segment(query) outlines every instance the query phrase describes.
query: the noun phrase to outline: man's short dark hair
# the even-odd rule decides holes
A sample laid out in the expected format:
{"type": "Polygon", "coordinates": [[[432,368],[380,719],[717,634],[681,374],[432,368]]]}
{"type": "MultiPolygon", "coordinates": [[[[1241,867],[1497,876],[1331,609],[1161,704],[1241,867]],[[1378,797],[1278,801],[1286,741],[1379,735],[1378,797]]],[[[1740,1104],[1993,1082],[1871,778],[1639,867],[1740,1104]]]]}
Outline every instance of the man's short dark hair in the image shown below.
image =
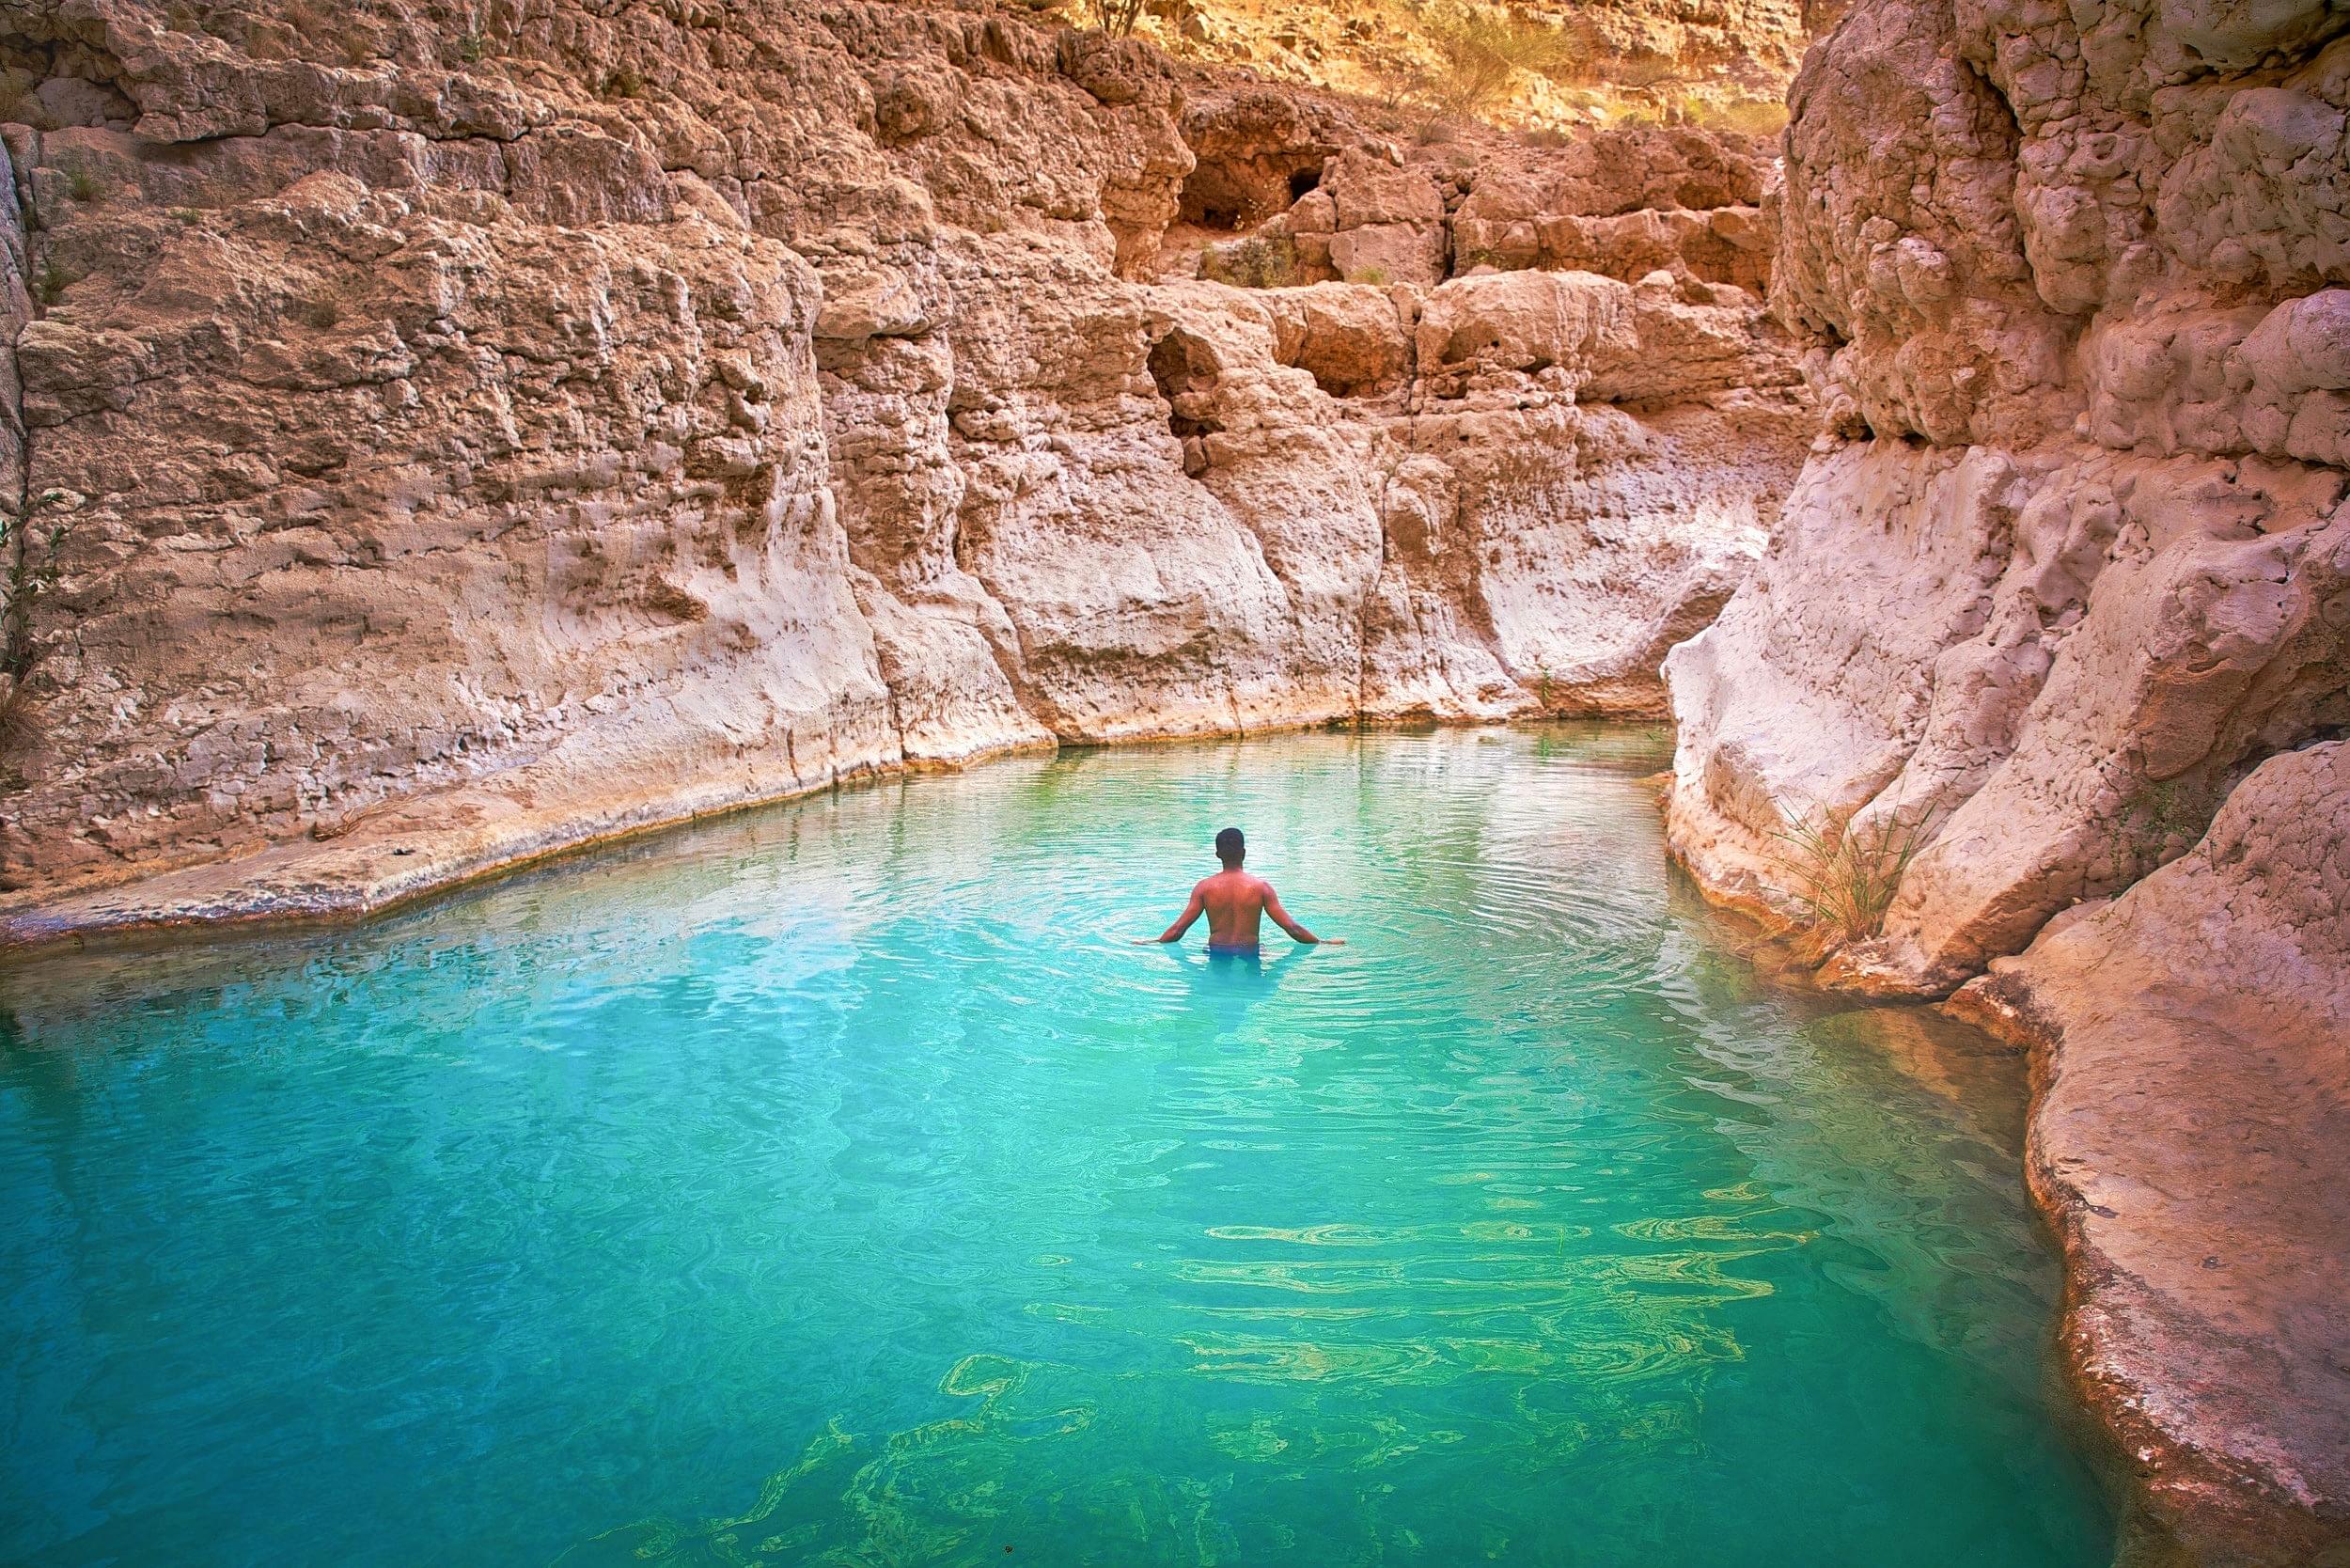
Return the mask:
{"type": "Polygon", "coordinates": [[[1245,839],[1241,830],[1236,827],[1227,827],[1218,833],[1214,841],[1216,854],[1221,861],[1229,867],[1241,863],[1245,856],[1245,839]]]}

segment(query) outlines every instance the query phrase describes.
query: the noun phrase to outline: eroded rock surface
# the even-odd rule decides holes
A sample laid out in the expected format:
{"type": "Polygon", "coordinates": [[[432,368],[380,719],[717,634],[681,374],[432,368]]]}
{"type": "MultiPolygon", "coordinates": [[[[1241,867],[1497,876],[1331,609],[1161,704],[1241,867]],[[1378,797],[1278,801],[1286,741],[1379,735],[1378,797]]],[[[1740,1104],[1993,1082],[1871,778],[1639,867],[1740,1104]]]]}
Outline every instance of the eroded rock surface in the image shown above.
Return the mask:
{"type": "Polygon", "coordinates": [[[1012,747],[1380,716],[1662,712],[1657,658],[1718,609],[1763,539],[1811,426],[1798,364],[1762,307],[1761,158],[1749,144],[1684,131],[1555,152],[1528,201],[1499,205],[1497,172],[1432,175],[1325,104],[1289,108],[1245,86],[1200,95],[1153,49],[986,12],[890,5],[540,6],[454,22],[428,6],[0,4],[15,230],[7,258],[29,482],[84,497],[34,622],[44,657],[13,698],[0,857],[11,930],[366,905],[492,863],[881,768],[945,764],[1012,747]],[[1340,239],[1403,247],[1380,281],[1263,289],[1164,278],[1167,231],[1201,220],[1262,225],[1319,193],[1340,239]],[[1484,196],[1494,214],[1601,209],[1667,235],[1629,268],[1601,240],[1459,265],[1449,225],[1484,196]]]}
{"type": "Polygon", "coordinates": [[[1589,271],[1632,282],[1662,270],[1686,285],[1724,283],[1760,293],[1767,288],[1775,227],[1775,170],[1750,139],[1683,128],[1624,129],[1560,147],[1445,145],[1408,149],[1374,137],[1330,150],[1347,136],[1311,104],[1289,103],[1269,88],[1204,91],[1185,110],[1185,134],[1198,151],[1198,165],[1184,182],[1180,217],[1207,245],[1196,267],[1204,277],[1287,283],[1339,280],[1430,284],[1451,275],[1531,268],[1589,271]],[[1243,229],[1247,238],[1223,241],[1221,233],[1243,229]]]}
{"type": "Polygon", "coordinates": [[[2233,791],[2203,840],[2108,903],[2080,906],[1960,996],[1979,1016],[2061,1044],[2047,1060],[2029,1170],[2042,1200],[2060,1217],[2077,1281],[2066,1329],[2079,1366],[2111,1410],[2119,1434],[2190,1549],[2210,1559],[2320,1562],[2340,1550],[2350,1470],[2350,1206],[2340,1201],[2342,1154],[2350,1141],[2350,742],[2332,742],[2272,757],[2233,791]]]}
{"type": "Polygon", "coordinates": [[[2345,966],[2342,902],[2292,895],[2301,959],[2251,979],[2266,922],[2289,919],[2194,857],[2259,855],[2339,868],[2340,814],[2282,809],[2267,792],[2340,790],[2329,743],[2350,724],[2350,516],[2342,428],[2350,415],[2349,15],[2322,4],[2238,8],[1889,0],[1855,8],[1811,54],[1795,86],[1772,297],[1805,350],[1828,424],[1760,568],[1714,624],[1667,662],[1680,737],[1668,826],[1675,848],[1718,895],[1793,912],[1812,873],[1783,834],[1792,821],[1915,845],[1876,933],[1834,955],[1832,976],[1879,990],[1937,997],[2020,951],[2053,1063],[2039,1128],[2042,1189],[2086,1261],[2074,1352],[2151,1482],[2161,1519],[2211,1560],[2293,1561],[2350,1535],[2350,1479],[2314,1446],[2341,1436],[2350,1345],[2339,1309],[2340,1235],[2257,1197],[2223,1203],[2223,1162],[2263,1193],[2289,1178],[2338,1188],[2350,1162],[2340,1136],[2345,966]],[[2227,1359],[2159,1355],[2232,1313],[2233,1325],[2274,1325],[2280,1349],[2247,1388],[2298,1386],[2292,1402],[2211,1396],[2227,1359]],[[2234,1257],[2333,1250],[2305,1269],[2204,1267],[2199,1228],[2239,1227],[2234,1257]],[[2264,1014],[2242,996],[2265,982],[2280,987],[2264,1014]]]}

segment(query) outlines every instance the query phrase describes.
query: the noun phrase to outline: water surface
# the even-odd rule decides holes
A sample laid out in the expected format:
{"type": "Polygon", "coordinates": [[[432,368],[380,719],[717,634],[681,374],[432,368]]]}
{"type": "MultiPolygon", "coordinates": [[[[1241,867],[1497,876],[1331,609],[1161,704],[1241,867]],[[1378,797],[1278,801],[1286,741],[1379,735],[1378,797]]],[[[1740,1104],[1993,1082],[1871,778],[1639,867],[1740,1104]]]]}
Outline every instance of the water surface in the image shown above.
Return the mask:
{"type": "Polygon", "coordinates": [[[1593,729],[1286,739],[1079,755],[844,792],[547,869],[362,930],[43,961],[0,977],[0,1560],[47,1563],[942,1563],[2103,1564],[2111,1530],[2048,1372],[2057,1271],[2020,1191],[2021,1068],[1981,1037],[1924,1013],[1796,998],[1762,987],[1665,865],[1647,773],[1663,760],[1653,733],[1593,729]],[[1165,924],[1230,822],[1300,918],[1353,944],[1241,964],[1124,943],[1165,924]]]}

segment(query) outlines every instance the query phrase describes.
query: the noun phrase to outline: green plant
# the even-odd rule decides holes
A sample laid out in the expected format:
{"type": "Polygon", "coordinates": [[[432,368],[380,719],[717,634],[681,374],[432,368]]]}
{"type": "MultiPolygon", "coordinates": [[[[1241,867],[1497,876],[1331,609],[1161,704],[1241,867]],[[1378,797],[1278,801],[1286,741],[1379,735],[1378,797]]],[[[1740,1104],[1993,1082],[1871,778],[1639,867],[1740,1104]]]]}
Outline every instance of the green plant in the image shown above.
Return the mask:
{"type": "Polygon", "coordinates": [[[1418,85],[1417,98],[1433,112],[1480,118],[1507,96],[1512,78],[1522,71],[1555,78],[1572,71],[1580,55],[1574,41],[1557,26],[1505,11],[1488,10],[1469,3],[1421,8],[1413,18],[1414,29],[1428,42],[1435,66],[1418,85]]]}
{"type": "Polygon", "coordinates": [[[1788,867],[1798,883],[1797,898],[1811,924],[1844,943],[1877,934],[1904,873],[1922,846],[1931,813],[1910,820],[1897,808],[1856,827],[1825,811],[1793,820],[1774,836],[1788,846],[1788,867]]]}
{"type": "Polygon", "coordinates": [[[2190,847],[2209,825],[2210,813],[2201,793],[2180,778],[2144,783],[2123,803],[2123,842],[2140,868],[2161,862],[2172,843],[2182,839],[2190,847]]]}
{"type": "Polygon", "coordinates": [[[476,63],[481,60],[486,53],[486,40],[478,31],[469,31],[459,38],[456,48],[460,60],[465,63],[476,63]]]}
{"type": "Polygon", "coordinates": [[[644,78],[632,67],[622,66],[606,72],[600,86],[600,94],[608,99],[634,100],[644,96],[646,86],[644,78]]]}
{"type": "Polygon", "coordinates": [[[54,259],[45,257],[33,271],[30,282],[30,292],[35,302],[45,308],[55,306],[60,301],[70,285],[80,280],[80,275],[59,265],[54,259]]]}
{"type": "Polygon", "coordinates": [[[1346,274],[1346,281],[1351,283],[1374,286],[1384,286],[1389,283],[1390,277],[1386,268],[1375,265],[1370,265],[1350,270],[1346,274]]]}
{"type": "Polygon", "coordinates": [[[1285,237],[1252,236],[1243,240],[1209,248],[1201,257],[1200,274],[1205,279],[1243,288],[1264,289],[1287,287],[1295,281],[1294,248],[1285,237]]]}
{"type": "Polygon", "coordinates": [[[201,222],[201,213],[195,208],[182,206],[171,208],[169,215],[183,227],[192,227],[199,226],[201,222]]]}
{"type": "Polygon", "coordinates": [[[66,178],[67,194],[74,202],[96,203],[106,194],[103,179],[83,160],[77,158],[70,162],[60,162],[59,168],[66,178]]]}
{"type": "Polygon", "coordinates": [[[85,498],[68,490],[52,488],[29,497],[19,509],[0,510],[0,558],[5,558],[4,602],[0,602],[0,672],[10,679],[8,703],[13,706],[27,676],[39,661],[43,649],[33,634],[32,618],[37,602],[54,586],[59,573],[58,554],[69,532],[72,514],[82,506],[85,498]]]}

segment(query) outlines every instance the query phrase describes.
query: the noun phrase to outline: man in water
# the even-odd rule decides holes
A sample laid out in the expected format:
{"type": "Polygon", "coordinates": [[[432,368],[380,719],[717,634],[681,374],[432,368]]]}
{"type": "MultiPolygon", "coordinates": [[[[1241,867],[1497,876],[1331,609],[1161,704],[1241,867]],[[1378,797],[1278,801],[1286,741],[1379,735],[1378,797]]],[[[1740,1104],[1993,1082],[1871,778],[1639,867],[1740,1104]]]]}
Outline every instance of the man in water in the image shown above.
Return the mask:
{"type": "Polygon", "coordinates": [[[1216,835],[1215,851],[1225,869],[1197,884],[1181,916],[1158,938],[1133,939],[1136,945],[1179,942],[1204,910],[1211,923],[1207,951],[1211,954],[1255,954],[1259,949],[1260,916],[1266,915],[1298,944],[1344,945],[1343,939],[1323,939],[1289,917],[1270,884],[1241,870],[1246,852],[1242,831],[1230,826],[1216,835]]]}

